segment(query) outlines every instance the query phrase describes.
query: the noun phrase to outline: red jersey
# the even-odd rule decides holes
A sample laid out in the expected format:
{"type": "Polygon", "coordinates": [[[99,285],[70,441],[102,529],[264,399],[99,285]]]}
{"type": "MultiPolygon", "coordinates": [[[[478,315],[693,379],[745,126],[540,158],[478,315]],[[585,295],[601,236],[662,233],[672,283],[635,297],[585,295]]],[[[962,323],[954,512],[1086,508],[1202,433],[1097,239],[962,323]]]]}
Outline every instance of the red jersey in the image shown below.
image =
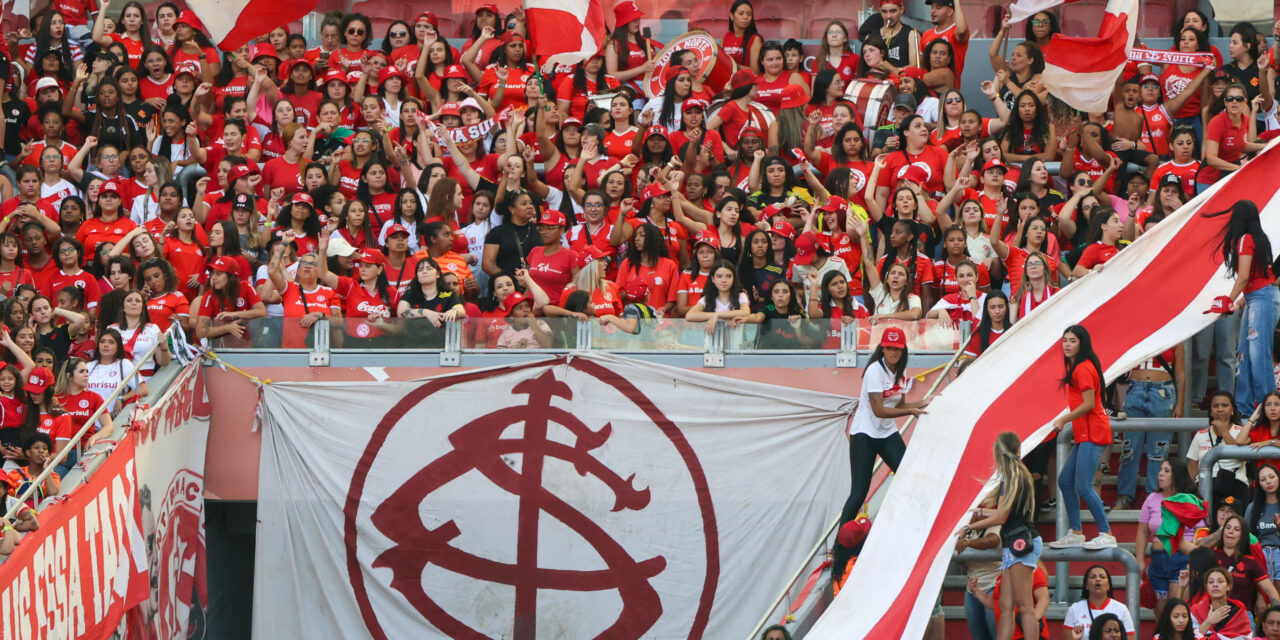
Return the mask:
{"type": "Polygon", "coordinates": [[[84,292],[85,302],[85,309],[92,309],[96,308],[101,297],[100,290],[96,278],[84,269],[73,275],[69,275],[58,268],[51,276],[42,294],[49,299],[56,301],[58,292],[64,288],[70,286],[78,288],[84,292]]]}
{"type": "Polygon", "coordinates": [[[9,396],[0,395],[0,428],[15,428],[23,426],[25,419],[25,402],[21,399],[9,396]]]}
{"type": "Polygon", "coordinates": [[[1081,254],[1076,266],[1091,269],[1097,265],[1105,263],[1115,256],[1119,250],[1118,246],[1108,244],[1098,241],[1086,247],[1081,254]]]}
{"type": "Polygon", "coordinates": [[[856,78],[858,69],[860,65],[860,58],[857,54],[846,51],[841,57],[837,65],[832,67],[827,59],[815,59],[817,67],[814,71],[815,74],[827,68],[834,68],[846,85],[856,78]]]}
{"type": "MultiPolygon", "coordinates": [[[[1104,174],[1112,158],[1118,158],[1117,154],[1109,150],[1106,151],[1107,162],[1103,163],[1088,156],[1078,149],[1072,149],[1069,157],[1073,170],[1087,173],[1091,180],[1096,180],[1104,174]]],[[[1105,184],[1104,189],[1109,192],[1113,191],[1115,178],[1114,173],[1105,184]]]]}
{"type": "Polygon", "coordinates": [[[600,167],[600,171],[619,162],[627,155],[632,153],[636,131],[635,127],[630,127],[621,134],[616,133],[612,130],[608,131],[604,139],[603,147],[609,159],[605,165],[600,167]]]}
{"type": "Polygon", "coordinates": [[[167,293],[161,296],[151,298],[147,305],[148,317],[162,332],[167,331],[176,319],[189,317],[190,306],[187,297],[175,291],[167,293]]]}
{"type": "Polygon", "coordinates": [[[709,277],[709,273],[705,273],[700,270],[696,273],[692,271],[683,271],[677,285],[677,294],[683,293],[686,294],[686,304],[692,306],[692,304],[701,298],[709,277]]]}
{"type": "Polygon", "coordinates": [[[52,7],[61,13],[64,18],[65,24],[69,26],[87,26],[90,15],[97,13],[99,9],[95,0],[53,0],[52,7]]]}
{"type": "MultiPolygon", "coordinates": [[[[933,284],[935,279],[932,261],[922,253],[917,253],[914,260],[915,264],[915,279],[913,293],[920,296],[923,284],[933,284]]],[[[877,262],[877,271],[881,268],[887,256],[881,256],[877,262]]],[[[910,269],[910,262],[899,259],[895,256],[895,263],[907,265],[910,269]]]]}
{"type": "MultiPolygon", "coordinates": [[[[1164,99],[1169,100],[1181,94],[1191,83],[1201,70],[1199,67],[1192,67],[1190,71],[1182,71],[1178,65],[1166,65],[1163,70],[1160,79],[1164,99]]],[[[1174,118],[1200,117],[1201,96],[1199,87],[1184,103],[1180,109],[1173,114],[1174,118]]]]}
{"type": "Polygon", "coordinates": [[[205,257],[202,246],[197,243],[187,243],[177,238],[166,238],[163,248],[164,258],[172,264],[178,277],[179,290],[186,299],[193,300],[198,293],[198,284],[191,285],[191,275],[199,276],[203,274],[205,265],[205,257]]]}
{"type": "Polygon", "coordinates": [[[256,291],[251,284],[244,280],[240,280],[238,295],[229,308],[222,304],[221,297],[211,291],[202,296],[198,316],[212,319],[224,311],[235,312],[249,310],[261,301],[256,291]]]}
{"type": "Polygon", "coordinates": [[[1170,160],[1160,164],[1153,173],[1151,179],[1152,191],[1156,190],[1164,176],[1170,174],[1178,176],[1185,194],[1191,195],[1195,193],[1195,187],[1196,175],[1200,168],[1200,163],[1197,159],[1184,164],[1179,164],[1170,160]]]}
{"type": "Polygon", "coordinates": [[[1138,108],[1138,112],[1143,116],[1144,120],[1141,136],[1141,141],[1157,155],[1164,156],[1169,155],[1169,134],[1172,127],[1172,122],[1169,114],[1162,104],[1157,104],[1152,106],[1142,105],[1138,108]]]}
{"type": "Polygon", "coordinates": [[[347,334],[354,337],[365,338],[382,336],[386,332],[368,323],[369,318],[389,319],[394,316],[394,310],[398,300],[394,287],[388,287],[385,293],[389,304],[377,293],[371,292],[361,283],[354,279],[346,277],[339,277],[336,293],[343,298],[344,314],[347,320],[346,325],[347,334]]]}
{"type": "Polygon", "coordinates": [[[274,188],[281,188],[285,189],[284,198],[285,203],[293,194],[303,191],[303,186],[302,178],[304,166],[302,162],[289,164],[283,157],[276,157],[267,161],[261,171],[263,191],[270,193],[274,188]]]}
{"type": "Polygon", "coordinates": [[[66,394],[58,394],[56,398],[66,413],[64,415],[69,419],[72,434],[77,433],[84,425],[95,411],[104,404],[104,398],[94,391],[86,389],[77,394],[72,395],[66,394]]]}
{"type": "Polygon", "coordinates": [[[668,302],[674,303],[676,299],[676,289],[679,278],[679,269],[675,262],[668,258],[660,257],[655,267],[648,267],[641,265],[633,269],[629,259],[624,259],[619,268],[615,282],[620,290],[625,291],[629,282],[634,279],[639,279],[649,286],[649,296],[646,304],[655,309],[663,309],[668,302]]]}
{"type": "MultiPolygon", "coordinates": [[[[1204,141],[1214,140],[1218,143],[1218,156],[1220,160],[1231,163],[1238,163],[1244,152],[1247,139],[1248,115],[1241,115],[1241,125],[1233,124],[1227,112],[1223,111],[1211,119],[1205,131],[1204,141]]],[[[1204,184],[1212,184],[1221,177],[1222,171],[1206,163],[1201,169],[1198,181],[1204,184]]]]}
{"type": "Polygon", "coordinates": [[[896,188],[899,180],[905,172],[908,165],[918,166],[925,170],[927,177],[924,189],[936,195],[944,192],[943,171],[949,156],[946,150],[934,145],[926,145],[920,154],[911,154],[904,150],[897,151],[887,154],[886,166],[880,173],[878,187],[889,187],[891,195],[896,188]]]}
{"type": "Polygon", "coordinates": [[[579,253],[571,249],[562,248],[549,256],[544,253],[544,247],[539,246],[533,249],[527,258],[529,274],[538,285],[544,289],[549,299],[559,301],[562,290],[571,283],[579,253]]]}
{"type": "Polygon", "coordinates": [[[139,79],[138,84],[139,87],[138,92],[140,99],[144,100],[157,99],[167,99],[172,94],[173,88],[174,74],[169,74],[163,81],[155,81],[150,75],[145,75],[139,79]]]}
{"type": "Polygon", "coordinates": [[[106,242],[116,244],[138,225],[130,219],[126,211],[122,211],[115,221],[105,222],[98,218],[91,218],[82,222],[76,234],[76,240],[83,245],[86,261],[91,261],[99,244],[106,242]]]}
{"type": "Polygon", "coordinates": [[[320,285],[308,292],[304,292],[296,282],[288,282],[286,289],[281,296],[284,309],[282,348],[306,348],[306,339],[310,329],[301,326],[297,320],[310,313],[319,313],[325,316],[335,315],[341,312],[341,301],[333,289],[320,285]]]}
{"type": "Polygon", "coordinates": [[[775,113],[780,110],[783,90],[790,82],[791,72],[784,69],[780,76],[772,81],[767,81],[763,74],[756,77],[756,84],[758,92],[755,100],[775,113]]]}
{"type": "MultiPolygon", "coordinates": [[[[956,278],[956,268],[945,259],[934,261],[933,271],[937,286],[941,288],[943,295],[956,294],[959,290],[956,278]]],[[[982,263],[976,263],[978,280],[977,284],[978,288],[986,288],[991,284],[988,269],[982,263]]]]}
{"type": "Polygon", "coordinates": [[[919,39],[921,58],[925,55],[930,43],[939,38],[947,40],[953,49],[955,66],[956,86],[960,88],[960,83],[963,72],[969,41],[960,42],[956,34],[956,24],[952,25],[940,30],[935,26],[922,33],[919,39]]]}
{"type": "MultiPolygon", "coordinates": [[[[620,316],[624,310],[623,297],[616,284],[612,282],[603,282],[601,288],[590,293],[591,301],[589,308],[589,315],[596,317],[608,315],[620,316]]],[[[576,286],[571,284],[563,290],[559,299],[558,306],[565,307],[570,294],[577,290],[576,286]]]]}
{"type": "Polygon", "coordinates": [[[36,282],[34,278],[33,273],[30,269],[17,267],[13,270],[4,272],[0,272],[0,295],[9,296],[12,291],[16,289],[19,285],[25,284],[36,286],[36,282]]]}

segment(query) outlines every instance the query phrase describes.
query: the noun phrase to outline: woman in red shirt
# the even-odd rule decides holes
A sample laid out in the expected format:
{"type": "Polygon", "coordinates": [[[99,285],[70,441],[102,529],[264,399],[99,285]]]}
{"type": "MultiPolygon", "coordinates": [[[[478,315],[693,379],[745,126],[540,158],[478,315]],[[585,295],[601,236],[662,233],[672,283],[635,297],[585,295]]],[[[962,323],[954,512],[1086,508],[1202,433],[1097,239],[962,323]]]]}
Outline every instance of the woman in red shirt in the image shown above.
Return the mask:
{"type": "Polygon", "coordinates": [[[347,73],[361,70],[361,60],[372,47],[373,34],[371,22],[366,16],[359,14],[348,14],[342,22],[339,29],[340,48],[332,52],[328,58],[327,69],[339,69],[347,73]]]}
{"type": "MultiPolygon", "coordinates": [[[[356,267],[355,278],[339,276],[329,271],[326,260],[318,260],[320,282],[336,291],[343,299],[346,322],[347,345],[360,344],[370,346],[377,345],[385,334],[398,302],[398,296],[394,287],[390,286],[385,270],[387,256],[375,249],[365,249],[351,256],[356,267]]],[[[320,244],[317,251],[317,255],[327,255],[329,237],[336,226],[336,221],[332,219],[320,235],[320,244]]]]}
{"type": "Polygon", "coordinates": [[[1223,92],[1224,110],[1209,121],[1203,141],[1205,162],[1197,178],[1197,193],[1202,192],[1221,178],[1241,168],[1243,155],[1261,150],[1266,144],[1255,141],[1257,136],[1256,128],[1258,102],[1253,102],[1252,107],[1246,106],[1248,93],[1244,85],[1234,81],[1223,92]]]}
{"type": "MultiPolygon", "coordinates": [[[[55,399],[65,412],[70,424],[70,433],[74,435],[80,431],[93,413],[104,403],[103,397],[89,388],[89,369],[85,360],[77,357],[69,357],[63,366],[55,388],[55,399]]],[[[112,418],[109,411],[103,411],[96,420],[97,427],[85,442],[85,448],[91,447],[99,441],[111,435],[114,429],[112,418]]]]}
{"type": "Polygon", "coordinates": [[[826,28],[816,61],[815,73],[819,73],[828,68],[835,70],[844,85],[855,78],[860,65],[860,57],[853,52],[847,28],[839,19],[831,21],[826,28]]]}
{"type": "Polygon", "coordinates": [[[1068,423],[1072,423],[1074,443],[1057,481],[1068,513],[1069,530],[1063,537],[1048,544],[1052,548],[1083,547],[1087,549],[1102,549],[1116,546],[1103,502],[1093,487],[1093,477],[1098,468],[1102,452],[1112,441],[1111,427],[1101,396],[1104,386],[1102,379],[1103,368],[1092,347],[1090,335],[1082,325],[1072,325],[1063,333],[1062,344],[1066,374],[1061,382],[1066,388],[1068,412],[1053,421],[1054,436],[1068,423]],[[1098,527],[1099,535],[1086,543],[1083,533],[1080,512],[1081,498],[1086,503],[1098,527]]]}
{"type": "Polygon", "coordinates": [[[594,106],[589,98],[596,94],[609,92],[618,86],[618,80],[605,73],[604,60],[599,54],[575,66],[573,73],[564,75],[555,85],[555,90],[557,105],[564,118],[575,118],[582,121],[589,106],[594,106]]]}
{"type": "Polygon", "coordinates": [[[628,291],[634,284],[647,289],[646,304],[662,315],[667,315],[675,308],[676,290],[679,278],[679,269],[676,263],[670,258],[660,230],[653,223],[636,220],[637,227],[632,235],[628,247],[627,256],[619,267],[616,282],[620,290],[628,291]]]}
{"type": "MultiPolygon", "coordinates": [[[[195,231],[196,223],[195,215],[190,209],[184,208],[178,213],[174,224],[167,234],[159,239],[163,247],[164,259],[171,264],[174,271],[178,291],[189,301],[196,299],[205,263],[205,251],[198,239],[195,231]]],[[[153,295],[157,294],[152,287],[153,295]]]]}
{"type": "Polygon", "coordinates": [[[179,324],[184,332],[190,332],[189,300],[178,291],[179,285],[177,274],[170,262],[163,259],[155,259],[144,262],[140,270],[138,281],[142,288],[150,297],[147,304],[148,315],[162,331],[166,331],[175,323],[179,324]]]}
{"type": "Polygon", "coordinates": [[[637,87],[645,75],[654,69],[653,55],[662,47],[642,35],[640,19],[644,15],[636,6],[633,0],[623,0],[614,6],[615,20],[615,27],[604,53],[604,63],[608,73],[619,81],[637,87]]]}
{"type": "Polygon", "coordinates": [[[749,0],[735,0],[730,7],[730,29],[720,42],[722,51],[732,59],[738,66],[748,68],[755,74],[761,73],[760,53],[765,41],[758,33],[754,16],[754,8],[749,0]]]}
{"type": "Polygon", "coordinates": [[[239,266],[228,257],[218,257],[210,263],[209,288],[201,298],[195,336],[201,340],[223,337],[222,345],[235,344],[247,347],[251,342],[247,321],[267,316],[266,309],[253,287],[239,277],[239,266]]]}
{"type": "Polygon", "coordinates": [[[1077,279],[1085,276],[1091,271],[1101,270],[1101,266],[1115,256],[1120,249],[1120,242],[1127,230],[1132,230],[1133,226],[1121,222],[1119,214],[1109,208],[1103,208],[1093,212],[1090,222],[1089,238],[1090,244],[1084,248],[1072,272],[1072,277],[1077,279]]]}

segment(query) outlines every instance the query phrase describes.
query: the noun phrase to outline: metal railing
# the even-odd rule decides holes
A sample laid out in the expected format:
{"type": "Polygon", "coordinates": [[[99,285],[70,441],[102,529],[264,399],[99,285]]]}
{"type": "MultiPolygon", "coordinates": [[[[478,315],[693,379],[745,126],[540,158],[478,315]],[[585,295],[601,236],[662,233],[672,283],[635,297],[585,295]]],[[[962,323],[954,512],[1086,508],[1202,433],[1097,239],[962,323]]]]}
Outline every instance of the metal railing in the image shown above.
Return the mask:
{"type": "MultiPolygon", "coordinates": [[[[1125,567],[1126,577],[1126,603],[1135,631],[1135,637],[1142,638],[1140,612],[1140,589],[1136,587],[1141,583],[1141,568],[1133,554],[1119,547],[1097,550],[1085,550],[1080,548],[1052,549],[1046,545],[1040,556],[1041,561],[1056,562],[1059,567],[1064,567],[1071,562],[1120,562],[1125,567]]],[[[1002,557],[1002,548],[981,550],[967,549],[961,553],[953,555],[953,561],[963,563],[1000,561],[1002,557]]],[[[1065,591],[1065,586],[1055,594],[1060,598],[1065,591]]],[[[1060,571],[1058,575],[1065,575],[1065,571],[1060,571]]]]}
{"type": "Polygon", "coordinates": [[[1198,484],[1201,496],[1206,505],[1212,505],[1213,469],[1217,463],[1223,460],[1261,460],[1280,459],[1280,447],[1269,446],[1258,449],[1242,445],[1213,447],[1206,452],[1199,462],[1198,484]]]}
{"type": "MultiPolygon", "coordinates": [[[[1184,452],[1191,437],[1183,437],[1205,427],[1207,421],[1203,418],[1156,418],[1134,417],[1122,421],[1114,420],[1110,423],[1112,430],[1118,432],[1163,432],[1179,434],[1179,450],[1184,452]]],[[[1062,473],[1065,461],[1074,443],[1072,425],[1068,424],[1057,436],[1056,471],[1055,479],[1062,473]]],[[[1068,530],[1066,502],[1055,482],[1055,489],[1058,496],[1058,501],[1055,513],[1055,535],[1060,539],[1068,530]]],[[[1055,587],[1054,592],[1059,602],[1067,602],[1061,598],[1068,592],[1069,567],[1065,561],[1055,567],[1054,583],[1055,587]]]]}

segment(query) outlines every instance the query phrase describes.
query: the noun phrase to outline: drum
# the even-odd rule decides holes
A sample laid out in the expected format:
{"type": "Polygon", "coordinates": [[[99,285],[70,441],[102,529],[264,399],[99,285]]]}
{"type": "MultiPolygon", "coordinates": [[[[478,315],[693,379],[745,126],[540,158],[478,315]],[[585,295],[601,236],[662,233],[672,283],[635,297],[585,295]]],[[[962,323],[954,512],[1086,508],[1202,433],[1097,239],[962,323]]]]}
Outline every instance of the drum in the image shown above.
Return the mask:
{"type": "Polygon", "coordinates": [[[666,45],[656,57],[654,69],[645,75],[642,87],[646,95],[651,98],[661,95],[664,88],[662,80],[670,61],[672,53],[682,50],[693,51],[698,57],[698,67],[704,86],[714,93],[718,93],[728,85],[737,66],[722,50],[714,38],[707,32],[700,30],[688,32],[676,38],[666,45]]]}
{"type": "Polygon", "coordinates": [[[857,111],[856,119],[862,125],[864,134],[868,140],[872,139],[874,130],[887,123],[892,108],[892,104],[898,92],[896,86],[890,82],[866,79],[855,79],[848,84],[845,91],[845,99],[854,104],[857,111]]]}
{"type": "MultiPolygon", "coordinates": [[[[759,129],[762,134],[767,134],[769,127],[775,120],[775,114],[763,104],[754,101],[749,103],[750,111],[750,125],[759,129]]],[[[712,102],[708,107],[705,113],[704,122],[711,119],[729,101],[725,99],[720,99],[712,102]]]]}

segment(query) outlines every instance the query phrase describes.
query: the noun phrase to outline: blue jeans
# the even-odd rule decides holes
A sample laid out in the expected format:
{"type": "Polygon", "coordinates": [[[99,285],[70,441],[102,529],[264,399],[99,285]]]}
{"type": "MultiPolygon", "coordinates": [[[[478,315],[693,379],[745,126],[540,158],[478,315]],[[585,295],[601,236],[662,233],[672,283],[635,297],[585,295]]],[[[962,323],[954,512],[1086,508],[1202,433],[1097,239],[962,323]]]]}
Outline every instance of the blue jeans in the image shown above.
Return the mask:
{"type": "Polygon", "coordinates": [[[1082,531],[1080,503],[1082,498],[1094,518],[1100,533],[1111,532],[1103,502],[1093,487],[1093,476],[1098,469],[1103,447],[1091,442],[1081,442],[1073,446],[1058,478],[1058,483],[1068,516],[1070,529],[1078,532],[1082,531]]]}
{"type": "Polygon", "coordinates": [[[1147,570],[1147,576],[1158,598],[1167,597],[1170,584],[1176,581],[1182,569],[1187,568],[1189,559],[1186,555],[1180,552],[1171,555],[1164,551],[1153,551],[1150,556],[1150,560],[1147,570]]]}
{"type": "Polygon", "coordinates": [[[1263,548],[1268,574],[1273,580],[1280,579],[1280,547],[1269,546],[1263,548]]]}
{"type": "MultiPolygon", "coordinates": [[[[986,607],[972,594],[966,591],[965,596],[965,613],[972,640],[996,640],[996,634],[995,611],[986,607]]],[[[988,596],[993,592],[988,591],[988,596]]]]}
{"type": "MultiPolygon", "coordinates": [[[[1125,432],[1118,475],[1117,494],[1131,499],[1135,497],[1139,460],[1144,453],[1148,461],[1144,488],[1148,494],[1158,491],[1158,471],[1167,454],[1172,434],[1165,432],[1125,432]]],[[[1163,382],[1132,381],[1125,397],[1124,410],[1129,417],[1169,417],[1172,413],[1176,399],[1175,383],[1171,380],[1163,382]]]]}
{"type": "Polygon", "coordinates": [[[1188,372],[1186,408],[1191,409],[1191,404],[1198,403],[1206,394],[1208,382],[1208,367],[1211,349],[1215,357],[1215,373],[1217,381],[1217,388],[1233,393],[1235,388],[1236,348],[1239,337],[1241,313],[1220,316],[1209,326],[1194,335],[1190,341],[1191,351],[1188,372]]]}
{"type": "Polygon", "coordinates": [[[1277,315],[1275,301],[1277,292],[1275,286],[1266,286],[1244,296],[1246,304],[1240,326],[1238,344],[1239,361],[1236,369],[1235,396],[1236,405],[1242,415],[1251,415],[1254,409],[1268,393],[1276,390],[1274,374],[1273,349],[1273,336],[1277,323],[1277,315]]]}

